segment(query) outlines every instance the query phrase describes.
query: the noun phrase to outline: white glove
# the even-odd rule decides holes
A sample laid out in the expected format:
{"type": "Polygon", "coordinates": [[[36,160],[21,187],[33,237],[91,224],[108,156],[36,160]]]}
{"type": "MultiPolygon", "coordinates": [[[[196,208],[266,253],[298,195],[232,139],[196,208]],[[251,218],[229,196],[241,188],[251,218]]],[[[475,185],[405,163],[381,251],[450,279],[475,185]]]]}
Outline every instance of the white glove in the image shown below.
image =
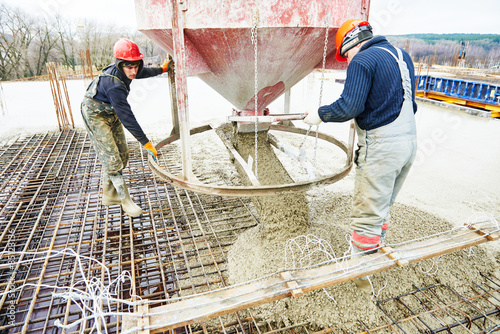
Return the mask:
{"type": "Polygon", "coordinates": [[[308,115],[305,117],[303,121],[307,124],[310,125],[319,125],[322,121],[318,113],[318,109],[314,109],[305,113],[308,115]]]}

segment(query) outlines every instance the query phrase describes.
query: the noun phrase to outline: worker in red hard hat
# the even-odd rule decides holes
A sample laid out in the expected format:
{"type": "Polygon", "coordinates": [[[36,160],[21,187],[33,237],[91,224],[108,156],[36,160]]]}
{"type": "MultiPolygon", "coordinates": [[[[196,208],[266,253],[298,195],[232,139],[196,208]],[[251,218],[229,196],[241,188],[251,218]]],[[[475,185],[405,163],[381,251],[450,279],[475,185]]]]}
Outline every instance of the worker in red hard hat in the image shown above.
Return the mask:
{"type": "MultiPolygon", "coordinates": [[[[366,21],[354,19],[343,22],[336,35],[336,60],[348,62],[347,74],[344,88],[340,98],[331,104],[322,106],[309,112],[304,121],[311,126],[325,122],[344,122],[354,118],[358,137],[358,146],[354,159],[356,165],[355,186],[351,213],[352,221],[351,252],[358,255],[376,252],[378,245],[384,241],[390,218],[389,210],[402,186],[414,161],[417,148],[415,113],[416,112],[414,66],[412,60],[407,52],[393,46],[382,36],[373,36],[370,24],[366,21]]],[[[370,284],[359,279],[355,284],[364,289],[370,284]]]]}
{"type": "Polygon", "coordinates": [[[122,171],[128,163],[129,153],[124,132],[123,126],[136,138],[156,160],[157,154],[156,150],[138,123],[127,100],[132,80],[150,77],[162,74],[173,68],[173,61],[165,61],[161,67],[143,67],[143,57],[136,43],[124,38],[115,43],[113,51],[115,62],[102,70],[99,76],[94,79],[87,89],[81,107],[82,117],[92,143],[103,166],[103,186],[102,205],[120,204],[125,212],[133,218],[142,214],[142,209],[134,203],[130,196],[123,177],[122,171]]]}

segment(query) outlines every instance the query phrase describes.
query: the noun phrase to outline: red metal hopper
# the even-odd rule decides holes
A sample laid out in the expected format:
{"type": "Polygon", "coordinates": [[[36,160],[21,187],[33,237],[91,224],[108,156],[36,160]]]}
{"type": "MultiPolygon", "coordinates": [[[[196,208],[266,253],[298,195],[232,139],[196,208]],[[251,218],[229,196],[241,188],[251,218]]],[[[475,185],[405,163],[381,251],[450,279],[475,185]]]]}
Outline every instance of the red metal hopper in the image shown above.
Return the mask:
{"type": "MultiPolygon", "coordinates": [[[[338,28],[345,20],[354,18],[367,19],[370,0],[184,0],[179,2],[184,18],[184,42],[186,53],[186,71],[188,75],[196,75],[219,93],[239,110],[255,110],[255,88],[254,74],[255,58],[255,46],[251,39],[254,23],[257,17],[257,63],[258,79],[257,110],[263,110],[273,101],[307,75],[316,67],[322,67],[326,27],[328,27],[328,35],[326,68],[344,68],[346,64],[335,61],[335,34],[338,28]]],[[[172,27],[172,0],[135,0],[138,29],[168,52],[174,55],[172,27]]]]}

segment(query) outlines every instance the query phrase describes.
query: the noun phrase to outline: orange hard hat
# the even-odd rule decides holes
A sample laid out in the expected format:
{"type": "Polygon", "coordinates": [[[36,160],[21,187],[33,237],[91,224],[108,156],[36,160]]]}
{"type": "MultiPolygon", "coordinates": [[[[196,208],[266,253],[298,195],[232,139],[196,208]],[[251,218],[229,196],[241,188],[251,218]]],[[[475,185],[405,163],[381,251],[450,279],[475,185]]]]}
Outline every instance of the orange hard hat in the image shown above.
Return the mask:
{"type": "Polygon", "coordinates": [[[343,56],[347,51],[355,46],[361,42],[370,38],[373,36],[371,27],[369,22],[358,19],[352,19],[344,22],[339,28],[336,34],[335,40],[336,50],[336,60],[343,62],[347,61],[347,58],[343,56]]]}
{"type": "Polygon", "coordinates": [[[137,44],[125,38],[119,40],[114,44],[113,55],[114,57],[122,60],[133,61],[137,61],[143,59],[144,56],[141,54],[137,45],[137,44]]]}

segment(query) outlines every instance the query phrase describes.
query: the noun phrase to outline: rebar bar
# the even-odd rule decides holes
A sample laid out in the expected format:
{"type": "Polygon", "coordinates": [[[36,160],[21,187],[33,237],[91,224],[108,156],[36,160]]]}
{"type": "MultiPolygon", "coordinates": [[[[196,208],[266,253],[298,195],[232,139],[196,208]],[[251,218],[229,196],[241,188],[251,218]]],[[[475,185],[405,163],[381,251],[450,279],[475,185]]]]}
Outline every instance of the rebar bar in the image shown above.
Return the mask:
{"type": "MultiPolygon", "coordinates": [[[[415,332],[438,333],[443,332],[454,333],[453,329],[462,328],[464,333],[477,333],[482,332],[500,322],[500,303],[493,303],[491,296],[500,294],[500,284],[493,288],[486,285],[473,282],[470,288],[470,295],[463,296],[447,285],[434,285],[423,288],[417,288],[413,291],[396,297],[383,300],[376,303],[379,309],[384,313],[388,320],[386,325],[369,330],[373,332],[387,328],[391,325],[397,326],[399,330],[410,333],[415,332]],[[391,305],[396,303],[403,305],[408,312],[404,314],[388,311],[391,305]],[[481,287],[481,291],[474,290],[474,286],[481,287]],[[421,310],[416,309],[416,305],[421,306],[421,310]],[[420,329],[421,325],[425,325],[425,329],[420,329]],[[418,319],[418,323],[413,321],[418,319]]],[[[499,284],[500,282],[497,278],[495,284],[499,284]]],[[[487,279],[493,281],[491,277],[487,279]]]]}
{"type": "MultiPolygon", "coordinates": [[[[254,226],[258,223],[251,211],[251,202],[246,199],[194,195],[157,181],[152,174],[139,144],[130,142],[130,163],[124,174],[129,183],[130,193],[146,212],[139,218],[130,218],[123,213],[120,206],[103,207],[100,202],[101,166],[86,134],[80,131],[69,130],[56,133],[47,133],[14,139],[0,149],[0,249],[4,253],[0,258],[0,293],[8,292],[0,299],[0,331],[31,333],[43,333],[54,328],[56,319],[66,326],[88,314],[82,314],[73,302],[53,294],[77,286],[84,279],[97,279],[109,285],[105,271],[109,271],[111,280],[128,270],[133,280],[120,283],[118,298],[124,300],[142,298],[162,300],[156,305],[162,305],[173,295],[196,294],[225,284],[225,253],[241,231],[254,226]],[[82,258],[85,277],[81,277],[76,259],[67,253],[57,255],[64,249],[72,249],[78,256],[93,258],[103,263],[103,268],[82,258]]],[[[104,322],[89,320],[68,331],[86,332],[94,325],[107,328],[108,332],[119,332],[120,316],[107,316],[104,322]]],[[[110,302],[111,311],[127,311],[126,306],[110,302]]],[[[238,332],[244,332],[243,325],[238,316],[233,315],[239,327],[238,332]]]]}
{"type": "MultiPolygon", "coordinates": [[[[147,157],[138,142],[129,142],[130,162],[124,172],[131,194],[145,212],[140,218],[129,218],[118,205],[107,207],[101,205],[101,165],[86,133],[78,130],[16,137],[0,148],[0,314],[0,332],[24,333],[71,332],[86,333],[95,325],[112,333],[120,332],[122,318],[118,315],[108,315],[102,320],[91,319],[67,330],[57,329],[55,321],[67,326],[89,314],[83,314],[74,302],[56,294],[73,287],[86,289],[81,280],[97,279],[105,285],[128,270],[134,279],[119,282],[117,298],[121,300],[146,299],[153,301],[152,307],[168,304],[170,298],[197,294],[227,286],[226,253],[241,232],[259,224],[252,202],[247,198],[226,197],[200,194],[173,187],[156,179],[147,164],[147,157]],[[60,253],[68,248],[81,257],[80,262],[69,253],[60,253]],[[99,260],[103,267],[83,257],[99,260]]],[[[488,275],[482,282],[474,282],[469,294],[459,293],[441,284],[425,287],[406,294],[378,302],[378,306],[385,311],[379,326],[365,330],[371,333],[392,331],[412,333],[424,329],[434,333],[463,329],[475,332],[496,330],[500,319],[500,279],[488,275]],[[384,308],[397,299],[406,311],[389,312],[384,308]]],[[[250,309],[222,317],[211,323],[190,325],[175,329],[175,333],[258,333],[285,331],[292,333],[307,333],[307,323],[298,323],[282,327],[253,318],[250,309]]],[[[180,168],[171,162],[170,156],[165,153],[158,157],[171,173],[180,173],[180,168]]],[[[111,312],[129,312],[128,306],[122,303],[109,302],[111,312]]],[[[200,179],[219,176],[195,175],[200,179]]],[[[206,182],[225,182],[217,179],[206,182]]]]}

